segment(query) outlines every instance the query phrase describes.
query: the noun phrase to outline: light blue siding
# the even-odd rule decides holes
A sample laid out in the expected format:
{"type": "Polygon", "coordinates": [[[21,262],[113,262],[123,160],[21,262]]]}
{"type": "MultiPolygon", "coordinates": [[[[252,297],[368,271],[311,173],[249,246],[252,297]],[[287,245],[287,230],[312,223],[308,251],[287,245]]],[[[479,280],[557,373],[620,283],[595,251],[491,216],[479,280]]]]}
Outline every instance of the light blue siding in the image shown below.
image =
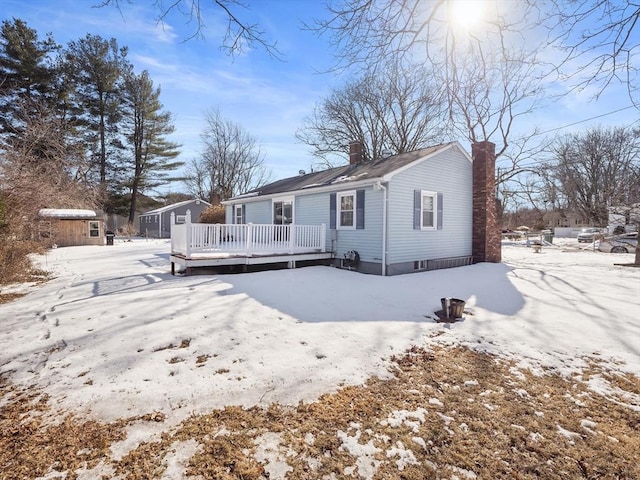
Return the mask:
{"type": "Polygon", "coordinates": [[[451,149],[395,175],[389,183],[389,202],[388,264],[430,259],[471,255],[472,223],[472,166],[468,159],[456,149],[451,149]],[[443,203],[443,222],[441,230],[414,230],[414,190],[425,190],[442,193],[443,203]]]}
{"type": "MultiPolygon", "coordinates": [[[[272,205],[271,200],[265,200],[257,202],[237,203],[240,205],[245,205],[245,219],[246,223],[263,224],[272,224],[272,205]]],[[[233,224],[234,222],[233,213],[232,215],[233,210],[231,205],[227,205],[225,209],[226,224],[233,224]]]]}
{"type": "MultiPolygon", "coordinates": [[[[360,257],[360,262],[382,263],[382,234],[383,230],[382,219],[383,195],[381,190],[376,191],[371,187],[365,187],[364,229],[349,230],[339,229],[334,230],[336,242],[336,254],[337,258],[342,258],[346,252],[353,250],[357,251],[360,257]]],[[[325,204],[328,221],[329,203],[329,198],[327,193],[325,204]]],[[[344,190],[351,190],[348,187],[344,190]]]]}
{"type": "Polygon", "coordinates": [[[272,204],[271,200],[266,200],[264,201],[246,203],[246,223],[263,224],[273,224],[272,209],[272,204]]]}

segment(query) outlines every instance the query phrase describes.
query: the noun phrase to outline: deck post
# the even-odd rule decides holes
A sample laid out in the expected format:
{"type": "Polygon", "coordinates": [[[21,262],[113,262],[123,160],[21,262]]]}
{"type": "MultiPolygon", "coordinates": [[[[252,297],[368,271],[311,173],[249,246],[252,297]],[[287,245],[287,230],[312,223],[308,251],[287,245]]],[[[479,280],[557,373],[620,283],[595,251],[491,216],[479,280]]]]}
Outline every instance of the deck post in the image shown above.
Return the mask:
{"type": "Polygon", "coordinates": [[[286,226],[289,230],[289,253],[292,254],[294,253],[296,244],[297,242],[297,229],[295,224],[290,224],[286,226]]]}
{"type": "MultiPolygon", "coordinates": [[[[173,234],[173,230],[175,223],[175,212],[171,212],[170,217],[170,233],[171,249],[171,253],[175,252],[175,238],[173,234]]],[[[173,269],[173,265],[172,263],[172,267],[173,269]]]]}
{"type": "Polygon", "coordinates": [[[185,219],[185,229],[186,227],[185,236],[186,243],[185,250],[185,258],[190,260],[191,256],[191,246],[192,248],[191,241],[192,237],[191,222],[191,211],[187,209],[185,219]]]}
{"type": "Polygon", "coordinates": [[[326,224],[321,224],[320,240],[320,244],[321,252],[326,252],[326,224]]]}
{"type": "Polygon", "coordinates": [[[251,256],[252,251],[251,247],[252,243],[253,229],[253,224],[248,222],[247,227],[246,246],[247,256],[251,256]]]}

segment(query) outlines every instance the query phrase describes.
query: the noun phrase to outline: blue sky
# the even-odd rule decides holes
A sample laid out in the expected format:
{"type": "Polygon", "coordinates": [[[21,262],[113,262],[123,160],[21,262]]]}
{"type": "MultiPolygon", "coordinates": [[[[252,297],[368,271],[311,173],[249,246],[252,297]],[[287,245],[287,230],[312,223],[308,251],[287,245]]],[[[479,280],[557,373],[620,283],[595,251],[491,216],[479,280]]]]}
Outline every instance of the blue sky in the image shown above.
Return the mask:
{"type": "MultiPolygon", "coordinates": [[[[148,70],[155,84],[162,87],[161,99],[166,109],[173,113],[176,132],[171,139],[183,145],[180,160],[187,161],[197,156],[201,146],[200,134],[205,125],[204,114],[207,109],[219,108],[222,116],[240,124],[257,139],[265,155],[265,162],[274,179],[295,175],[301,169],[308,169],[313,162],[309,148],[295,140],[296,131],[317,103],[345,79],[332,74],[322,73],[332,65],[333,59],[327,40],[301,28],[302,23],[327,14],[322,0],[250,0],[250,10],[239,12],[242,19],[258,23],[268,39],[276,42],[284,60],[271,59],[258,48],[234,59],[219,50],[220,40],[226,26],[221,11],[205,0],[204,37],[188,39],[195,31],[196,25],[187,23],[187,18],[178,14],[170,15],[164,25],[156,23],[157,11],[151,0],[121,0],[121,12],[113,7],[91,8],[100,0],[0,0],[2,19],[20,18],[41,35],[50,32],[59,44],[82,38],[88,33],[117,38],[119,45],[129,47],[129,58],[137,71],[148,70]]],[[[589,92],[571,94],[519,123],[516,129],[524,131],[535,126],[548,130],[601,115],[629,106],[630,102],[622,88],[614,87],[596,102],[589,102],[589,92]]],[[[613,115],[609,115],[559,131],[564,133],[595,125],[628,125],[637,119],[637,111],[629,109],[613,115]]],[[[181,185],[173,185],[171,191],[181,190],[181,185]]]]}

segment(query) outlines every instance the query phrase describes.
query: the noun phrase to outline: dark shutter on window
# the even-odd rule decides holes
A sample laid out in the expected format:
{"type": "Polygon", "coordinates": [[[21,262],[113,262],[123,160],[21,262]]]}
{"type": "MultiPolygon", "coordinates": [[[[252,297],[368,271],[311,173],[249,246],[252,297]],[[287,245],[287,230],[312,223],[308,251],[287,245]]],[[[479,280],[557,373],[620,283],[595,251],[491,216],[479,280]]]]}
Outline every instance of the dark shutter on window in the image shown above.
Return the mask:
{"type": "Polygon", "coordinates": [[[442,229],[443,227],[443,194],[438,192],[437,197],[437,229],[442,229]]]}
{"type": "Polygon", "coordinates": [[[364,215],[365,211],[365,190],[356,190],[356,229],[365,229],[365,219],[364,215]]]}
{"type": "Polygon", "coordinates": [[[241,223],[244,224],[246,223],[246,206],[244,203],[241,208],[242,209],[241,214],[241,223]]]}
{"type": "Polygon", "coordinates": [[[414,190],[414,224],[413,228],[419,230],[421,227],[421,190],[414,190]]]}
{"type": "Polygon", "coordinates": [[[329,228],[332,229],[336,229],[336,193],[331,193],[329,197],[330,203],[330,211],[329,228]]]}

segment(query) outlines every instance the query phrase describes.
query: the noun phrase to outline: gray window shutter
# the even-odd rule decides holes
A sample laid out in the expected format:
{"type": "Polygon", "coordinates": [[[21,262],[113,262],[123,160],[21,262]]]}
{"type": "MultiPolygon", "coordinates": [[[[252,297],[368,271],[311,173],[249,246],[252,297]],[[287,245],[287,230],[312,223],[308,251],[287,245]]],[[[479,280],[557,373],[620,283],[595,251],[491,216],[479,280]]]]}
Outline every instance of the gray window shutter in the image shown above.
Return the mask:
{"type": "Polygon", "coordinates": [[[365,190],[356,190],[356,229],[364,229],[365,225],[364,226],[365,219],[364,215],[365,211],[365,190]]]}
{"type": "Polygon", "coordinates": [[[242,224],[246,224],[246,206],[244,203],[242,206],[241,218],[242,224]]]}
{"type": "Polygon", "coordinates": [[[329,197],[330,203],[330,211],[329,228],[332,229],[336,229],[336,216],[337,212],[336,203],[336,193],[331,193],[329,197]]]}
{"type": "Polygon", "coordinates": [[[437,197],[437,229],[440,229],[439,230],[443,228],[443,194],[438,192],[437,197]]]}
{"type": "Polygon", "coordinates": [[[414,190],[414,229],[421,229],[421,190],[414,190]]]}

